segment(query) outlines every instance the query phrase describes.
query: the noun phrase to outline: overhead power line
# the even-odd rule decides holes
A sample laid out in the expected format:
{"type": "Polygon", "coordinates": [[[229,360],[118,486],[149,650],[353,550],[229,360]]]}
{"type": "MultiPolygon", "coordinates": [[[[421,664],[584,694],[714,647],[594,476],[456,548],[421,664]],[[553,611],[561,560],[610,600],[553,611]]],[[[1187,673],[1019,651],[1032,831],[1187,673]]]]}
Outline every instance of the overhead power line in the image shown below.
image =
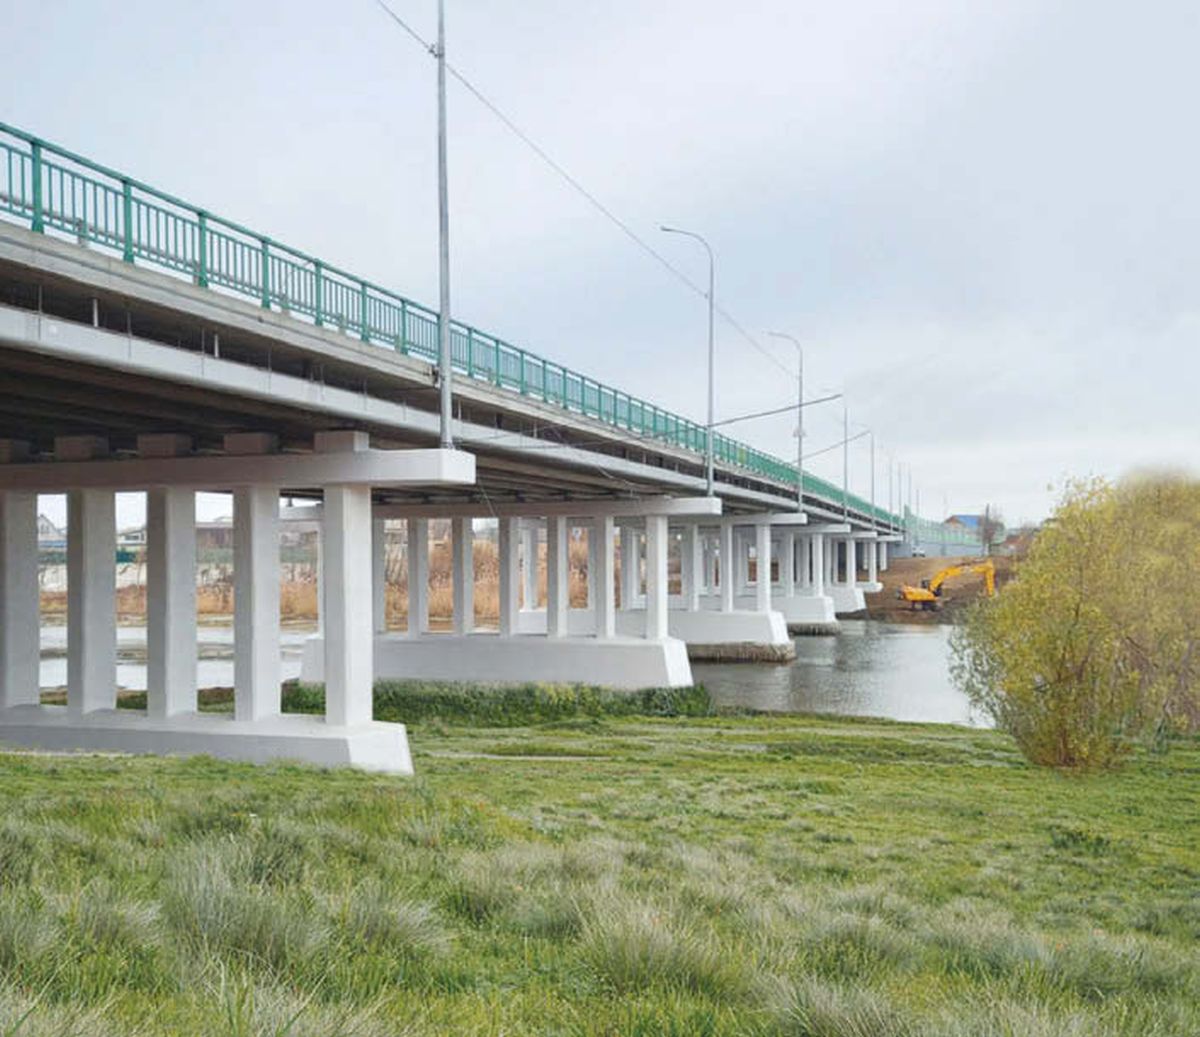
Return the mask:
{"type": "Polygon", "coordinates": [[[776,408],[747,414],[714,422],[713,427],[717,427],[749,420],[798,411],[803,407],[807,407],[840,398],[843,394],[839,393],[776,408]]]}
{"type": "MultiPolygon", "coordinates": [[[[511,132],[537,155],[540,159],[636,245],[658,263],[686,287],[703,298],[707,298],[707,292],[638,233],[541,147],[461,72],[447,61],[446,70],[511,132]]],[[[731,313],[714,300],[714,310],[736,333],[784,373],[792,373],[782,362],[755,339],[731,313]]],[[[436,49],[418,33],[384,0],[375,1],[394,23],[431,55],[436,56],[436,49]]]]}

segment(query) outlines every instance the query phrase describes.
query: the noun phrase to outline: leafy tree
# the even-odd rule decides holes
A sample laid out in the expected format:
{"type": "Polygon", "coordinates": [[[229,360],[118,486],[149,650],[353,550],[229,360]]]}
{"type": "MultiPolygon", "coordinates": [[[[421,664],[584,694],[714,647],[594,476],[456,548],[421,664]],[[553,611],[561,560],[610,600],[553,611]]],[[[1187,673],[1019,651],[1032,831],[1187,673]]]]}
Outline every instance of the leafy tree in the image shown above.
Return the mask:
{"type": "Polygon", "coordinates": [[[1072,483],[1052,519],[1034,541],[1029,556],[1002,594],[971,609],[953,637],[952,673],[973,703],[1013,736],[1031,762],[1067,768],[1113,765],[1142,736],[1163,737],[1175,729],[1195,729],[1200,718],[1197,687],[1200,664],[1200,484],[1159,476],[1113,487],[1102,481],[1072,483]]]}

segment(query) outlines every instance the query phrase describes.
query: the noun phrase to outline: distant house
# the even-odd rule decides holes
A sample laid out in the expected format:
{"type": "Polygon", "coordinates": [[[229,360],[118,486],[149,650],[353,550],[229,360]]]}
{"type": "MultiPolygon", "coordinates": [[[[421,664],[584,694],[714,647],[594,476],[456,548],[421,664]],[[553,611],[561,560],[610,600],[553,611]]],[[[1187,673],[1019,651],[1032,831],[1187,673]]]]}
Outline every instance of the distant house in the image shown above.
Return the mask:
{"type": "Polygon", "coordinates": [[[118,531],[117,542],[118,549],[136,550],[146,546],[146,529],[144,525],[137,527],[131,527],[118,531]]]}
{"type": "Polygon", "coordinates": [[[66,544],[66,536],[65,531],[56,526],[53,522],[44,515],[39,514],[37,520],[37,534],[39,550],[65,550],[66,544]]]}
{"type": "Polygon", "coordinates": [[[947,518],[944,523],[945,525],[956,526],[970,530],[972,532],[978,532],[985,517],[980,515],[956,514],[947,518]]]}

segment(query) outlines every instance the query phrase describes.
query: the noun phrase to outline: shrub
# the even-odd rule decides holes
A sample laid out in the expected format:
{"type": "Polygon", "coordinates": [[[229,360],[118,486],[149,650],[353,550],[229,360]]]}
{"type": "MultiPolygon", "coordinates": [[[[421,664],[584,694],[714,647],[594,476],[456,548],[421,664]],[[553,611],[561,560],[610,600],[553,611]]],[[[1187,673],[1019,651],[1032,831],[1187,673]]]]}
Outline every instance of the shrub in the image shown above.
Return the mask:
{"type": "Polygon", "coordinates": [[[1001,595],[973,606],[953,636],[953,676],[974,704],[1014,737],[1026,757],[1038,764],[1078,768],[1110,765],[1120,759],[1134,739],[1200,724],[1200,587],[1194,573],[1200,569],[1200,484],[1163,479],[1113,487],[1101,482],[1074,485],[1034,543],[1027,559],[1001,595]]]}
{"type": "MultiPolygon", "coordinates": [[[[707,716],[713,712],[712,700],[703,687],[645,689],[637,691],[624,691],[581,685],[486,685],[443,682],[386,680],[376,682],[374,689],[374,716],[376,720],[410,723],[430,719],[481,726],[519,726],[590,716],[707,716]]],[[[324,691],[321,685],[291,684],[284,689],[283,704],[284,711],[318,713],[324,709],[324,691]]]]}

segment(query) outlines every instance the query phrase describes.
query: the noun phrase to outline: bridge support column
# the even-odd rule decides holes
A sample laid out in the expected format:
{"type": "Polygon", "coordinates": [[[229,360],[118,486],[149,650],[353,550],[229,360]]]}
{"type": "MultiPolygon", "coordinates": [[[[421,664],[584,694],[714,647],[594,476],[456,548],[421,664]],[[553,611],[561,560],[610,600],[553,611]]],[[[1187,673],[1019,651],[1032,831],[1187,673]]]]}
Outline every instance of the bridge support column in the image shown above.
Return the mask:
{"type": "Polygon", "coordinates": [[[771,601],[772,549],[771,526],[766,522],[759,522],[755,528],[756,568],[755,597],[755,609],[760,612],[770,611],[771,601]]]}
{"type": "Polygon", "coordinates": [[[28,492],[0,492],[0,708],[39,704],[40,634],[36,494],[28,492]]]}
{"type": "Polygon", "coordinates": [[[474,602],[473,521],[470,517],[458,517],[452,521],[452,571],[453,593],[453,629],[456,634],[468,634],[474,630],[474,602]]]}
{"type": "Polygon", "coordinates": [[[335,485],[324,488],[324,524],[327,541],[328,588],[327,593],[327,621],[325,625],[325,718],[333,726],[358,726],[372,721],[374,606],[372,593],[374,545],[372,535],[370,486],[335,485]]]}
{"type": "Polygon", "coordinates": [[[600,639],[608,640],[615,636],[615,614],[614,603],[615,589],[614,566],[615,528],[612,516],[602,516],[597,518],[589,534],[589,542],[595,542],[595,568],[589,572],[589,584],[592,588],[592,596],[595,621],[595,636],[600,639]]]}
{"type": "Polygon", "coordinates": [[[116,706],[116,686],[115,550],[116,546],[115,495],[111,490],[72,490],[68,494],[68,532],[67,541],[68,599],[67,637],[68,647],[68,707],[74,717],[116,706]]]}
{"type": "Polygon", "coordinates": [[[640,595],[640,534],[631,524],[625,523],[621,525],[619,542],[621,583],[620,588],[620,607],[623,611],[632,609],[640,595]]]}
{"type": "Polygon", "coordinates": [[[547,519],[547,585],[546,634],[552,638],[566,637],[568,632],[569,585],[569,566],[567,524],[566,517],[552,516],[547,519]]]}
{"type": "Polygon", "coordinates": [[[407,634],[411,637],[419,637],[428,632],[429,626],[429,539],[428,520],[423,518],[408,518],[406,522],[407,528],[407,563],[408,607],[407,634]]]}
{"type": "Polygon", "coordinates": [[[147,715],[162,719],[197,709],[196,572],[195,492],[188,488],[166,487],[147,491],[147,715]]]}
{"type": "MultiPolygon", "coordinates": [[[[254,485],[235,488],[233,516],[235,606],[234,629],[234,651],[235,719],[254,721],[280,713],[279,594],[279,567],[278,489],[272,486],[254,485]]],[[[326,605],[331,595],[330,580],[333,576],[330,543],[325,544],[326,586],[326,605]]],[[[328,618],[325,626],[327,636],[333,633],[328,618]]]]}
{"type": "Polygon", "coordinates": [[[878,543],[874,541],[866,541],[865,546],[867,557],[867,575],[868,583],[873,585],[877,583],[878,569],[878,543]]]}
{"type": "Polygon", "coordinates": [[[878,545],[879,553],[879,571],[884,572],[888,570],[889,560],[889,545],[887,541],[880,541],[878,545]]]}
{"type": "Polygon", "coordinates": [[[792,530],[784,528],[780,541],[779,574],[779,586],[780,594],[785,598],[790,598],[795,595],[796,587],[796,554],[797,536],[792,530]]]}
{"type": "Polygon", "coordinates": [[[683,526],[681,545],[681,574],[683,606],[685,610],[693,612],[698,610],[704,580],[703,543],[699,525],[689,523],[683,526]]]}
{"type": "Polygon", "coordinates": [[[522,588],[523,593],[522,607],[527,610],[533,610],[539,607],[538,569],[539,565],[538,549],[539,543],[538,531],[532,524],[521,522],[522,588]]]}
{"type": "Polygon", "coordinates": [[[646,516],[646,618],[645,637],[649,640],[665,640],[668,636],[668,528],[666,516],[646,516]]]}
{"type": "Polygon", "coordinates": [[[374,518],[371,522],[371,592],[373,628],[377,632],[385,632],[387,628],[387,580],[386,557],[386,520],[374,518]]]}
{"type": "Polygon", "coordinates": [[[498,529],[499,594],[498,621],[500,636],[507,637],[515,636],[519,631],[520,595],[520,541],[523,534],[519,526],[519,519],[512,517],[500,517],[498,529]]]}
{"type": "Polygon", "coordinates": [[[732,612],[734,608],[736,569],[734,558],[734,531],[731,524],[723,523],[720,528],[719,569],[720,612],[732,612]]]}

